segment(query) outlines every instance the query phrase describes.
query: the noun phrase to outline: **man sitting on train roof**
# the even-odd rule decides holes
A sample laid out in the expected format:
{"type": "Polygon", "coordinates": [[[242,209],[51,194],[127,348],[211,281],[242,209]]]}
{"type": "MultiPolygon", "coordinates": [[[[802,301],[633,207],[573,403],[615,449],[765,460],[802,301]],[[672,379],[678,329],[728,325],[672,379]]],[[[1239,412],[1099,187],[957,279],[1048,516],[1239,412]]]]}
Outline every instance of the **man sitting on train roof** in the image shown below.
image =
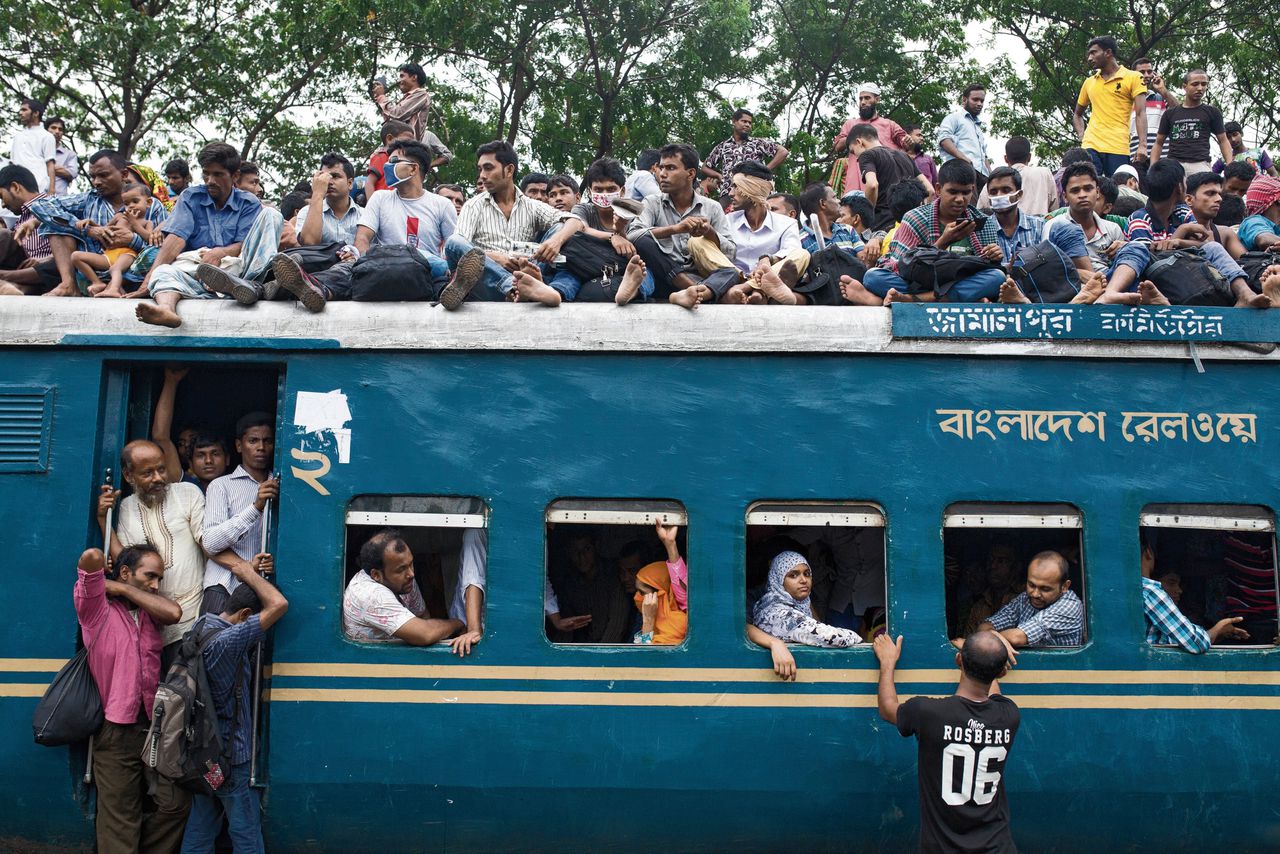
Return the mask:
{"type": "Polygon", "coordinates": [[[1207,630],[1185,616],[1177,604],[1182,595],[1180,578],[1174,571],[1157,576],[1155,546],[1148,536],[1144,535],[1141,554],[1142,592],[1145,621],[1147,625],[1146,641],[1154,645],[1178,645],[1191,654],[1204,653],[1221,638],[1231,641],[1244,641],[1249,639],[1248,632],[1237,626],[1244,617],[1225,617],[1207,630]]]}
{"type": "MultiPolygon", "coordinates": [[[[1197,222],[1189,206],[1185,203],[1186,189],[1185,173],[1181,164],[1171,159],[1158,161],[1149,168],[1147,175],[1149,198],[1147,206],[1130,215],[1127,234],[1130,244],[1144,244],[1153,253],[1185,250],[1197,253],[1227,280],[1235,307],[1265,309],[1273,306],[1269,293],[1255,294],[1249,286],[1246,274],[1221,244],[1214,242],[1211,232],[1197,222]]],[[[1127,276],[1118,274],[1109,280],[1106,293],[1099,299],[1099,303],[1114,303],[1156,305],[1171,305],[1170,299],[1152,281],[1142,281],[1133,293],[1134,282],[1127,276]]],[[[1274,292],[1279,302],[1280,292],[1274,292]]]]}
{"type": "MultiPolygon", "coordinates": [[[[360,549],[357,560],[359,570],[348,583],[343,599],[343,615],[344,631],[348,638],[358,641],[383,641],[397,639],[414,646],[433,645],[466,629],[466,623],[456,618],[438,619],[429,616],[421,591],[415,581],[413,552],[396,529],[382,529],[373,535],[360,549]]],[[[453,646],[459,655],[465,655],[475,640],[468,632],[455,640],[453,646]]]]}
{"type": "MultiPolygon", "coordinates": [[[[1083,644],[1084,624],[1083,604],[1070,586],[1068,561],[1056,551],[1042,551],[1034,556],[1029,563],[1025,590],[978,627],[978,631],[994,630],[1005,641],[1012,659],[1016,661],[1015,648],[1029,647],[1077,646],[1083,644]]],[[[957,646],[963,646],[963,640],[952,641],[957,646]]]]}
{"type": "Polygon", "coordinates": [[[179,300],[231,298],[223,278],[213,275],[224,268],[249,280],[265,269],[277,249],[282,220],[278,211],[265,211],[258,197],[233,186],[241,162],[237,150],[222,141],[207,144],[197,156],[205,184],[191,187],[182,194],[161,231],[166,235],[154,263],[134,297],[153,297],[155,304],[143,302],[135,309],[139,320],[150,324],[177,328],[182,322],[176,311],[179,300]]]}
{"type": "Polygon", "coordinates": [[[802,247],[796,219],[769,211],[766,200],[774,188],[774,174],[758,160],[744,160],[733,167],[733,183],[731,191],[735,209],[727,215],[728,227],[732,233],[736,249],[733,262],[747,280],[728,289],[722,297],[727,304],[764,304],[771,301],[793,306],[803,299],[792,290],[809,267],[809,252],[802,247]]]}

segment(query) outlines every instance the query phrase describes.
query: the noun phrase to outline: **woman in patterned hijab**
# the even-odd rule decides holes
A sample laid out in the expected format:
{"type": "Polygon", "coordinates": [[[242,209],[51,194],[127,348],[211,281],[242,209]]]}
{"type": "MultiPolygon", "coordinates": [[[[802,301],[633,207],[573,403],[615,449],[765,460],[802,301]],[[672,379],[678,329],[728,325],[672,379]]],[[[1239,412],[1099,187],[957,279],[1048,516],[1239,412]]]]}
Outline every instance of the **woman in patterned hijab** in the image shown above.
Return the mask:
{"type": "Polygon", "coordinates": [[[753,624],[770,635],[786,642],[825,647],[842,648],[853,646],[862,642],[861,637],[855,632],[821,623],[813,617],[809,596],[812,585],[812,574],[806,558],[794,551],[785,551],[774,557],[769,570],[767,591],[755,606],[753,613],[753,624]]]}

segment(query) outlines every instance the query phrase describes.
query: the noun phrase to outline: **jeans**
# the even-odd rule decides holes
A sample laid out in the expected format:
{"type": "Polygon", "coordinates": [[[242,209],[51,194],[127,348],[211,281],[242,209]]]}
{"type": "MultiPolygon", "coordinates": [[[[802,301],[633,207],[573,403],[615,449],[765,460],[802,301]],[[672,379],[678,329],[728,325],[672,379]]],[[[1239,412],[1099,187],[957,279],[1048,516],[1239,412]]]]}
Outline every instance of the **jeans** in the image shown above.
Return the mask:
{"type": "Polygon", "coordinates": [[[1221,244],[1214,242],[1206,242],[1200,249],[1201,254],[1210,264],[1220,272],[1229,283],[1241,278],[1248,279],[1247,274],[1231,256],[1221,244]]]}
{"type": "MultiPolygon", "coordinates": [[[[481,301],[503,301],[514,286],[513,274],[486,256],[484,273],[481,280],[468,296],[468,300],[481,301]]],[[[449,269],[454,270],[462,256],[474,248],[470,242],[454,234],[445,241],[445,256],[449,269]]]]}
{"type": "Polygon", "coordinates": [[[1085,149],[1090,156],[1099,174],[1108,177],[1112,177],[1116,169],[1126,165],[1130,165],[1130,159],[1128,154],[1116,154],[1104,153],[1091,149],[1085,149]]]}
{"type": "MultiPolygon", "coordinates": [[[[574,301],[584,282],[566,270],[558,270],[546,283],[560,294],[565,301],[574,301]]],[[[647,269],[641,284],[639,293],[643,301],[648,301],[654,292],[655,286],[653,275],[647,269]]]]}
{"type": "Polygon", "coordinates": [[[265,850],[261,825],[261,807],[258,793],[249,786],[250,762],[233,765],[223,785],[212,796],[198,795],[194,797],[181,848],[182,854],[212,854],[220,830],[224,811],[227,819],[229,834],[235,854],[262,854],[265,850]]]}
{"type": "MultiPolygon", "coordinates": [[[[994,300],[998,299],[1000,286],[1004,283],[1006,275],[1003,269],[992,269],[982,271],[972,276],[956,281],[944,299],[948,302],[977,302],[984,298],[994,300]]],[[[903,294],[909,293],[909,285],[898,275],[885,269],[877,267],[867,271],[862,283],[866,289],[877,296],[884,297],[891,288],[903,294]]]]}
{"type": "Polygon", "coordinates": [[[1127,266],[1135,272],[1134,289],[1150,262],[1150,252],[1148,246],[1143,243],[1128,242],[1117,253],[1111,266],[1107,271],[1106,275],[1109,280],[1118,270],[1122,266],[1127,266]]]}

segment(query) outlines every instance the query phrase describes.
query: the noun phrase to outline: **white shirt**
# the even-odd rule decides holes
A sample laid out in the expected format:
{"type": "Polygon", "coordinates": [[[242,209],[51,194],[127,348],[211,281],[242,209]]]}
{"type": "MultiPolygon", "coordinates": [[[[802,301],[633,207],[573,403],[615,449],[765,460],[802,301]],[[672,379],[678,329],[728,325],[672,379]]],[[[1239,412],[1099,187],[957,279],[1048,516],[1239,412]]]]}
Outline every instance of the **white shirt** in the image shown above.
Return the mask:
{"type": "Polygon", "coordinates": [[[439,255],[445,240],[454,234],[458,223],[458,215],[452,202],[434,193],[424,190],[422,195],[413,199],[402,198],[394,189],[376,191],[368,200],[358,224],[369,228],[375,233],[376,243],[391,245],[407,245],[439,255]]]}
{"type": "Polygon", "coordinates": [[[122,545],[133,546],[148,542],[157,549],[165,565],[165,572],[160,584],[160,592],[177,602],[182,609],[182,618],[177,624],[162,627],[163,642],[167,645],[181,639],[198,617],[204,588],[205,556],[200,544],[203,534],[205,499],[199,488],[191,483],[170,483],[161,502],[157,507],[147,507],[134,495],[127,496],[120,504],[116,521],[116,535],[122,545]]]}
{"type": "Polygon", "coordinates": [[[624,187],[624,197],[630,199],[641,201],[648,196],[660,193],[661,189],[652,173],[648,170],[637,170],[627,177],[624,187]]]}
{"type": "Polygon", "coordinates": [[[412,619],[426,614],[426,606],[416,583],[410,584],[410,593],[398,596],[384,585],[372,579],[365,571],[361,570],[350,579],[343,598],[343,615],[344,631],[349,638],[360,641],[380,641],[393,640],[394,633],[412,619]]]}
{"type": "Polygon", "coordinates": [[[487,529],[479,528],[468,528],[464,530],[457,581],[453,598],[449,608],[449,617],[467,624],[465,600],[466,589],[471,586],[478,587],[483,597],[486,588],[487,540],[487,529]]]}
{"type": "Polygon", "coordinates": [[[13,163],[23,166],[30,170],[36,178],[39,192],[46,192],[50,191],[48,175],[48,162],[56,160],[56,141],[53,135],[38,125],[19,130],[13,138],[11,148],[11,158],[13,163]]]}
{"type": "Polygon", "coordinates": [[[744,211],[738,210],[727,215],[728,224],[737,251],[733,259],[736,266],[745,273],[750,274],[761,257],[784,255],[793,250],[802,249],[797,222],[790,217],[783,216],[772,211],[767,211],[758,229],[752,230],[744,211]]]}

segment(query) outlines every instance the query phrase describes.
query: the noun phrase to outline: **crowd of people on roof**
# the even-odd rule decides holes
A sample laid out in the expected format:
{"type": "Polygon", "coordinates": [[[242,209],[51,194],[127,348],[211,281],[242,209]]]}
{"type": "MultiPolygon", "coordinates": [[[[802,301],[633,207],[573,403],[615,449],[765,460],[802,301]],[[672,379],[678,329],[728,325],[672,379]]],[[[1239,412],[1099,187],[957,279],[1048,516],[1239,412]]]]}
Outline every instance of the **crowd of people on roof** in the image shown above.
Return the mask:
{"type": "Polygon", "coordinates": [[[996,166],[981,118],[988,92],[975,82],[931,135],[882,115],[878,85],[858,86],[858,115],[845,122],[834,142],[835,166],[830,179],[787,194],[775,186],[775,172],[790,154],[780,142],[751,136],[755,115],[740,108],[731,117],[732,134],[703,156],[681,141],[641,153],[632,171],[608,156],[593,162],[581,178],[521,171],[516,149],[500,140],[477,147],[475,188],[435,182],[435,171],[455,156],[427,124],[431,99],[422,67],[409,62],[399,69],[400,98],[391,101],[379,82],[371,90],[382,119],[380,144],[358,171],[350,158],[332,152],[277,206],[265,201],[259,169],[224,142],[207,143],[195,156],[203,183],[195,184],[187,161],[169,161],[162,175],[107,148],[92,153],[83,165],[91,190],[72,193],[83,166],[65,141],[66,123],[33,99],[23,99],[9,163],[0,170],[0,199],[9,213],[0,236],[0,294],[137,299],[137,316],[146,323],[177,328],[182,300],[296,300],[313,313],[335,300],[432,301],[452,311],[467,301],[671,303],[691,309],[703,303],[872,306],[904,301],[1183,304],[1269,308],[1280,298],[1280,178],[1268,152],[1245,144],[1243,128],[1208,102],[1210,77],[1201,69],[1186,69],[1176,94],[1147,57],[1121,66],[1113,37],[1090,39],[1086,58],[1095,72],[1082,83],[1073,118],[1080,145],[1063,151],[1059,169],[1033,164],[1028,140],[1013,136],[996,166]]]}

